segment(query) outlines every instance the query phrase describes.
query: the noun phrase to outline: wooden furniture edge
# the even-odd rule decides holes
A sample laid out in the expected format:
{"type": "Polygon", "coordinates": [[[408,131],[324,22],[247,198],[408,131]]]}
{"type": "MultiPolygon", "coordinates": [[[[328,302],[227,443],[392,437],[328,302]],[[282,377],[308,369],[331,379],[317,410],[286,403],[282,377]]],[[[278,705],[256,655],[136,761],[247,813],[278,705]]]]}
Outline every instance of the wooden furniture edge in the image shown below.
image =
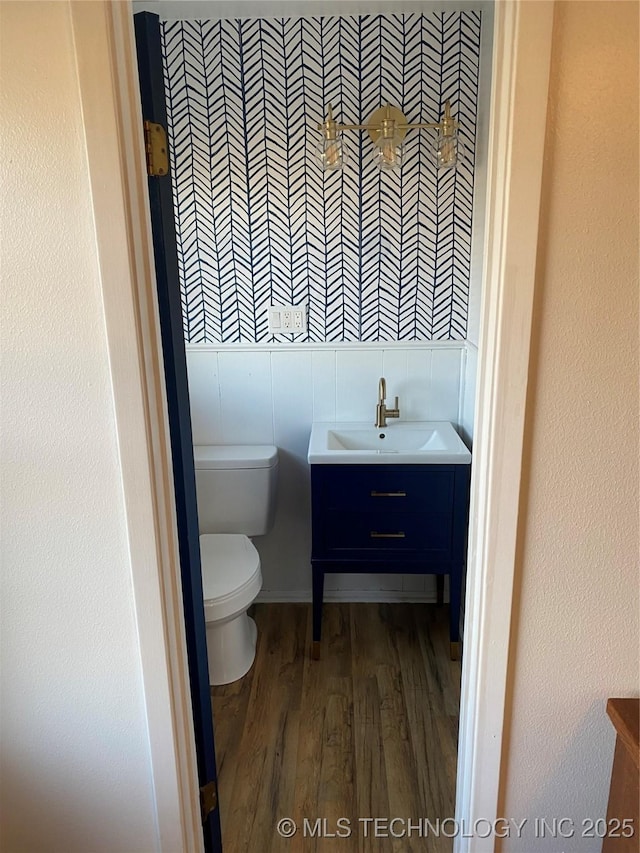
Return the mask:
{"type": "Polygon", "coordinates": [[[640,770],[640,698],[609,698],[606,707],[606,711],[616,730],[617,735],[624,744],[636,767],[640,770]]]}

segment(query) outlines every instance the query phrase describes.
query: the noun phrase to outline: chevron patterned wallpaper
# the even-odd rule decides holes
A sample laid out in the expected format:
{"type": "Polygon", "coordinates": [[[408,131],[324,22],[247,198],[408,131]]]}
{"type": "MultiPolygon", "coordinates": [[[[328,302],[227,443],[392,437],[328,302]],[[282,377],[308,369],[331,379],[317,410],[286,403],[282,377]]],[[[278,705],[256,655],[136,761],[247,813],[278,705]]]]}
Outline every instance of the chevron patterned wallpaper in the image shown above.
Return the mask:
{"type": "Polygon", "coordinates": [[[164,22],[162,32],[185,338],[190,343],[268,342],[267,307],[271,304],[307,304],[309,335],[294,338],[313,342],[441,340],[462,340],[466,335],[470,267],[474,163],[481,13],[441,12],[435,14],[164,22]],[[436,171],[429,154],[433,131],[412,132],[407,136],[405,161],[400,173],[380,173],[373,163],[367,134],[344,134],[352,157],[339,173],[323,173],[313,153],[318,137],[316,126],[330,101],[338,122],[365,123],[376,108],[388,101],[401,107],[411,123],[436,121],[447,98],[461,126],[467,156],[456,171],[436,171]]]}

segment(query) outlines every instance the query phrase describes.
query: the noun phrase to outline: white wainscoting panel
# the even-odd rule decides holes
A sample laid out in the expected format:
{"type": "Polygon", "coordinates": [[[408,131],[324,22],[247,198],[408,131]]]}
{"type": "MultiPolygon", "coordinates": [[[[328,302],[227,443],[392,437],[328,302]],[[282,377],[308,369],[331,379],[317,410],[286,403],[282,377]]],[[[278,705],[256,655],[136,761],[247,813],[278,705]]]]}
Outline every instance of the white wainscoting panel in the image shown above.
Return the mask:
{"type": "Polygon", "coordinates": [[[478,354],[478,348],[471,342],[467,340],[462,378],[462,396],[460,423],[461,435],[471,448],[473,438],[477,376],[478,354]]]}
{"type": "MultiPolygon", "coordinates": [[[[349,422],[373,420],[377,398],[378,380],[382,376],[383,362],[383,348],[360,351],[356,349],[338,350],[336,356],[336,420],[349,422]]],[[[387,387],[390,397],[396,383],[396,378],[389,375],[387,387]]]]}
{"type": "Polygon", "coordinates": [[[194,444],[216,444],[224,442],[222,428],[221,407],[217,353],[214,358],[210,352],[190,350],[187,355],[189,391],[193,438],[194,444]]]}
{"type": "Polygon", "coordinates": [[[218,354],[220,397],[220,430],[223,436],[223,443],[248,444],[269,444],[274,442],[273,427],[273,413],[271,359],[270,353],[262,351],[253,352],[245,351],[223,351],[218,354]]]}
{"type": "Polygon", "coordinates": [[[319,349],[313,349],[312,354],[313,422],[329,422],[336,420],[336,378],[337,360],[335,350],[319,349]]]}

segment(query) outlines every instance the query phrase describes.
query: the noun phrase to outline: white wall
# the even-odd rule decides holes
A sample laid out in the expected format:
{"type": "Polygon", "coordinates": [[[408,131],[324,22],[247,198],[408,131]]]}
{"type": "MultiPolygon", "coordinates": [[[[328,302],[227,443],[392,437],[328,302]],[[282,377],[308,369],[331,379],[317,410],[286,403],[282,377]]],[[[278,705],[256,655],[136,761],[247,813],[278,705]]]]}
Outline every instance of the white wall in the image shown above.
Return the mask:
{"type": "Polygon", "coordinates": [[[158,849],[148,740],[114,416],[70,16],[69,3],[1,3],[2,208],[0,215],[3,249],[2,352],[2,752],[2,848],[13,853],[117,853],[146,853],[158,849]]]}
{"type": "MultiPolygon", "coordinates": [[[[388,399],[398,395],[402,420],[460,420],[464,343],[437,343],[426,344],[248,346],[217,349],[206,345],[187,346],[187,356],[194,443],[274,443],[280,448],[279,489],[275,527],[269,535],[255,539],[262,558],[264,583],[262,598],[273,600],[309,600],[311,587],[310,552],[310,499],[309,468],[306,458],[312,421],[365,421],[373,424],[379,376],[386,376],[388,399]]],[[[434,577],[379,575],[333,575],[326,578],[327,598],[391,600],[405,598],[434,600],[434,577]]]]}
{"type": "Polygon", "coordinates": [[[507,738],[500,815],[566,817],[576,821],[572,839],[532,839],[531,833],[503,844],[503,851],[575,851],[597,853],[602,841],[581,837],[581,820],[605,816],[615,732],[605,713],[607,696],[639,696],[638,471],[638,5],[630,2],[564,2],[556,3],[531,372],[531,390],[528,405],[520,554],[515,603],[507,738]],[[611,150],[611,126],[599,119],[605,115],[625,118],[611,150]]]}

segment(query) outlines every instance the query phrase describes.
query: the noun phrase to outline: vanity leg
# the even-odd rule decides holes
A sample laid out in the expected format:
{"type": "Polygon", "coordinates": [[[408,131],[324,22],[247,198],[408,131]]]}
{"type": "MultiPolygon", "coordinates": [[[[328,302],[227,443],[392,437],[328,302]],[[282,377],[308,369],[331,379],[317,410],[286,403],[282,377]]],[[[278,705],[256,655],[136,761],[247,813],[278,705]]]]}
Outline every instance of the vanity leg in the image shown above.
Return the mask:
{"type": "Polygon", "coordinates": [[[442,606],[444,602],[444,575],[439,573],[436,577],[437,606],[442,606]]]}
{"type": "Polygon", "coordinates": [[[322,617],[323,596],[324,582],[324,569],[320,566],[312,565],[312,651],[311,655],[314,660],[320,660],[320,648],[322,617]]]}
{"type": "Polygon", "coordinates": [[[450,654],[451,660],[460,660],[460,654],[459,630],[460,618],[461,590],[461,567],[454,568],[450,575],[450,588],[449,592],[450,602],[450,654]]]}
{"type": "Polygon", "coordinates": [[[453,547],[450,577],[450,652],[452,660],[458,660],[461,654],[460,633],[460,617],[462,582],[466,559],[466,545],[468,529],[468,517],[470,478],[470,465],[457,465],[455,470],[454,506],[453,521],[453,547]]]}

